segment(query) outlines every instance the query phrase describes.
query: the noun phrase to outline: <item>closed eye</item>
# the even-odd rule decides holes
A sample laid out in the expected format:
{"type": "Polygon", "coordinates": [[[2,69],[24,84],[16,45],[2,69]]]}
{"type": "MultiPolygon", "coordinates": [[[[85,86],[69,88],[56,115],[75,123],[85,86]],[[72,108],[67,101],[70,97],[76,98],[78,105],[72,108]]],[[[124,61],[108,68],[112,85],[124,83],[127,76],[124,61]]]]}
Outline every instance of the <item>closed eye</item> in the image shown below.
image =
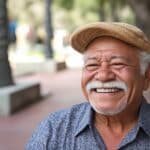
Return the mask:
{"type": "Polygon", "coordinates": [[[116,69],[120,69],[124,67],[129,66],[128,64],[122,63],[112,63],[111,66],[112,67],[116,69]]]}
{"type": "Polygon", "coordinates": [[[87,64],[89,65],[85,65],[86,70],[90,71],[94,71],[94,70],[98,69],[99,65],[97,64],[87,64]]]}

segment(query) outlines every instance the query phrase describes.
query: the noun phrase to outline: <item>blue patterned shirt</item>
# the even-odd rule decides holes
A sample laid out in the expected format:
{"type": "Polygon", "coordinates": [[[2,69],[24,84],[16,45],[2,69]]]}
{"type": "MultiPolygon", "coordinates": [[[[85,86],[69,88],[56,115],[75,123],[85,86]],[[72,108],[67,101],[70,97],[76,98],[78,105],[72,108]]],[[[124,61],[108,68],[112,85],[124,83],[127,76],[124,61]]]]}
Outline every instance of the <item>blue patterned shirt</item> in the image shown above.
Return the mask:
{"type": "MultiPolygon", "coordinates": [[[[104,143],[100,135],[94,126],[92,122],[93,114],[94,114],[92,109],[89,103],[83,103],[71,107],[71,108],[59,111],[51,114],[43,121],[40,124],[33,134],[26,146],[26,150],[106,150],[105,144],[104,143]]],[[[143,102],[141,107],[140,110],[138,122],[136,126],[131,130],[129,132],[124,138],[118,147],[118,150],[150,150],[150,105],[145,102],[143,102]]]]}

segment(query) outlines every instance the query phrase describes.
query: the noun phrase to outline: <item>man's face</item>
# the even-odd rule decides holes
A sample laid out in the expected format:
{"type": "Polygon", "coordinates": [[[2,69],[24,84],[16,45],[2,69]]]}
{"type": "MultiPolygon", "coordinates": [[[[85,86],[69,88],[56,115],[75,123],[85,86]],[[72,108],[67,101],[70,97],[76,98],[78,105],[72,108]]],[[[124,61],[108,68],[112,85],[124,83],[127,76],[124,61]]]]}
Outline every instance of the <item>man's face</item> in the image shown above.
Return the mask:
{"type": "Polygon", "coordinates": [[[141,74],[140,69],[140,63],[137,49],[119,40],[113,38],[107,37],[101,37],[103,38],[98,38],[91,43],[87,48],[85,55],[84,66],[82,76],[82,89],[86,97],[97,112],[107,115],[114,115],[119,113],[126,109],[138,107],[141,101],[142,92],[148,87],[148,83],[149,79],[144,75],[141,74]],[[97,83],[90,83],[95,81],[97,83]]]}

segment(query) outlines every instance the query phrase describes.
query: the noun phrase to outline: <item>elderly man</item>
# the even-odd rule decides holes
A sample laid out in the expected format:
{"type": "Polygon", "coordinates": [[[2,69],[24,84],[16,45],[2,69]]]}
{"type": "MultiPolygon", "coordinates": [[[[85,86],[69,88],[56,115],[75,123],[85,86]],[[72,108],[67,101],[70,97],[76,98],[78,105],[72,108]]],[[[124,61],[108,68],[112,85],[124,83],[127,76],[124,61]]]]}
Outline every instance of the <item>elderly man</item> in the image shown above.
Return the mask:
{"type": "Polygon", "coordinates": [[[82,79],[81,83],[83,92],[88,102],[73,106],[69,109],[64,110],[50,114],[39,126],[34,133],[26,147],[27,150],[106,150],[146,150],[150,149],[150,105],[148,104],[143,96],[143,91],[148,89],[150,81],[150,42],[143,32],[135,26],[123,23],[116,23],[98,22],[82,26],[74,32],[71,37],[71,44],[73,48],[84,55],[84,65],[82,73],[82,79]]]}

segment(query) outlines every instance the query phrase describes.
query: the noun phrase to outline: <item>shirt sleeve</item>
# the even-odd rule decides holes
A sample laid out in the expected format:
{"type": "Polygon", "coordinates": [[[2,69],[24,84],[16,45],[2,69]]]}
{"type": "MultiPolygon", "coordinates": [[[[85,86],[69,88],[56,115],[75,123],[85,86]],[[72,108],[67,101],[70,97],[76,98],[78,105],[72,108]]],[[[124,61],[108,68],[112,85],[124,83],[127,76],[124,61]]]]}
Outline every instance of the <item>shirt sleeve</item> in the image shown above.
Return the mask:
{"type": "Polygon", "coordinates": [[[51,136],[52,131],[51,130],[50,124],[47,118],[46,120],[42,121],[33,133],[31,137],[25,147],[25,150],[46,150],[47,148],[47,143],[49,139],[51,136]]]}

